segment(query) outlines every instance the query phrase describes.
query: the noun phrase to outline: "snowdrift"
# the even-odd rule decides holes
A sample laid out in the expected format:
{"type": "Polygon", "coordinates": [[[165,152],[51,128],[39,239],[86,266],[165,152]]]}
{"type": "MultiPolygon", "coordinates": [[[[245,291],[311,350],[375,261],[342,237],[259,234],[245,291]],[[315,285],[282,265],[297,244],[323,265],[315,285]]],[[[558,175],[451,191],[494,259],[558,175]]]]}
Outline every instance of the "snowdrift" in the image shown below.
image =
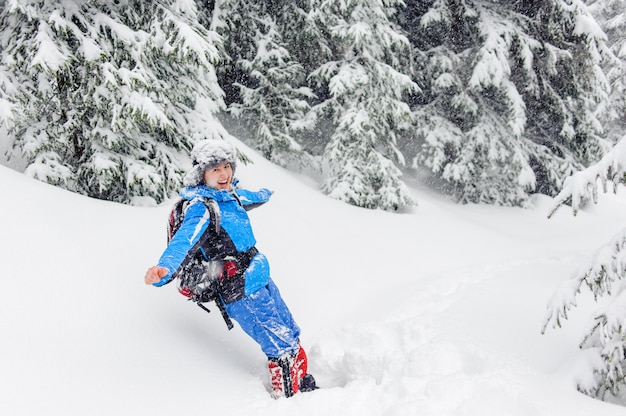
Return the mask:
{"type": "Polygon", "coordinates": [[[228,332],[216,308],[208,315],[177,293],[173,284],[159,289],[143,285],[144,270],[156,261],[165,244],[165,223],[170,203],[157,207],[132,207],[86,198],[30,179],[7,168],[0,166],[2,251],[2,289],[0,293],[0,413],[6,415],[56,414],[73,415],[199,414],[284,415],[547,415],[623,415],[625,408],[597,401],[576,392],[576,381],[585,376],[585,356],[576,347],[589,314],[597,305],[584,296],[564,328],[540,335],[547,300],[561,280],[568,278],[579,262],[626,225],[626,202],[622,196],[604,195],[600,203],[573,217],[566,207],[547,221],[551,199],[537,196],[534,210],[479,206],[461,206],[419,187],[412,190],[420,204],[411,213],[395,214],[354,208],[322,196],[309,181],[269,164],[248,150],[257,163],[237,168],[242,185],[253,189],[264,186],[277,191],[269,204],[250,213],[260,249],[270,259],[272,275],[303,330],[302,343],[309,352],[310,369],[323,389],[275,402],[267,392],[265,360],[259,348],[237,328],[228,332]]]}

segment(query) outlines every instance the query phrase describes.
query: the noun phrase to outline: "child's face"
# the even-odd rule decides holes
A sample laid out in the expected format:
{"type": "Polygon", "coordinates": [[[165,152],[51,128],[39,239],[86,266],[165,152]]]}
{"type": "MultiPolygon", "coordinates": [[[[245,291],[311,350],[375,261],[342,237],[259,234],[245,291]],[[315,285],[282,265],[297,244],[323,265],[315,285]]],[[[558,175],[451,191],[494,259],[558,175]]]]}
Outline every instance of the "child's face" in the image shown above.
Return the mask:
{"type": "Polygon", "coordinates": [[[233,172],[231,164],[228,162],[224,162],[219,165],[215,167],[205,170],[204,175],[204,179],[206,186],[219,190],[229,190],[231,185],[233,172]]]}

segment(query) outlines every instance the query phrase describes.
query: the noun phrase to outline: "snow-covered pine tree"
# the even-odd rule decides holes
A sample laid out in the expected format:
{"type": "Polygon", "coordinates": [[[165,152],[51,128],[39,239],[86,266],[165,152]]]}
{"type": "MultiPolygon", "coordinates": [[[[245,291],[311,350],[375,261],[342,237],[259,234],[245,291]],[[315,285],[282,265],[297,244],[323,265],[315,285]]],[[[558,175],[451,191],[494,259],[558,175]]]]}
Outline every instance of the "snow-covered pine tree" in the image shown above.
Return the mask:
{"type": "Polygon", "coordinates": [[[460,202],[482,202],[506,205],[524,205],[533,191],[553,195],[560,189],[563,178],[594,160],[598,160],[606,146],[599,136],[600,125],[593,111],[606,97],[605,81],[599,66],[599,50],[604,47],[603,35],[581,2],[576,0],[549,0],[525,2],[436,1],[409,1],[399,18],[415,48],[415,63],[423,93],[413,101],[416,124],[414,135],[420,143],[414,150],[416,167],[427,167],[460,202]]]}
{"type": "MultiPolygon", "coordinates": [[[[278,13],[272,13],[276,21],[278,30],[282,35],[283,42],[290,53],[291,58],[302,66],[307,79],[308,86],[313,92],[315,98],[308,101],[311,106],[324,101],[329,97],[327,85],[311,82],[309,75],[326,62],[333,59],[333,49],[330,43],[331,39],[327,34],[327,29],[317,23],[315,14],[311,12],[312,2],[308,0],[295,0],[290,2],[282,2],[278,13]]],[[[324,150],[329,141],[332,130],[332,122],[326,119],[322,120],[317,120],[315,112],[309,111],[304,118],[292,124],[293,129],[298,132],[297,141],[302,147],[305,154],[298,156],[300,163],[299,169],[303,168],[318,177],[322,170],[320,164],[324,150]]]]}
{"type": "MultiPolygon", "coordinates": [[[[295,168],[315,169],[316,164],[307,149],[303,150],[295,134],[305,127],[304,116],[310,106],[308,100],[316,97],[306,85],[306,74],[301,64],[292,58],[286,38],[290,39],[295,51],[310,49],[294,42],[294,38],[301,37],[301,33],[294,35],[293,31],[303,27],[302,20],[307,16],[295,3],[270,0],[255,1],[245,0],[222,0],[217,5],[213,26],[223,36],[225,63],[218,70],[218,78],[225,91],[230,113],[243,122],[245,128],[240,130],[241,139],[258,150],[268,159],[280,165],[295,168]],[[279,28],[277,21],[284,25],[279,28]]],[[[235,129],[242,125],[230,124],[235,129]]],[[[223,119],[231,121],[225,114],[223,119]]]]}
{"type": "MultiPolygon", "coordinates": [[[[561,283],[549,301],[542,334],[550,326],[562,326],[562,321],[568,318],[568,311],[577,304],[576,299],[584,285],[590,290],[597,301],[604,299],[602,307],[594,311],[580,347],[587,350],[592,369],[587,378],[581,380],[578,387],[584,393],[604,399],[611,397],[626,405],[626,229],[623,229],[601,248],[567,280],[561,283]]],[[[575,215],[583,204],[590,200],[597,202],[599,184],[606,193],[610,184],[615,192],[620,184],[626,184],[626,135],[620,142],[597,163],[567,178],[562,190],[555,199],[554,207],[549,215],[550,218],[558,208],[567,203],[571,204],[575,215]]]]}
{"type": "Polygon", "coordinates": [[[318,26],[315,21],[315,16],[311,11],[312,4],[311,0],[295,0],[288,2],[277,0],[281,6],[269,9],[277,24],[278,29],[293,59],[302,65],[306,74],[309,74],[321,65],[332,58],[332,47],[328,43],[329,39],[326,35],[326,31],[324,27],[318,26]]]}
{"type": "Polygon", "coordinates": [[[256,44],[255,37],[259,30],[257,23],[261,8],[265,0],[256,1],[252,0],[216,0],[214,8],[214,17],[210,26],[223,38],[221,54],[222,60],[220,66],[216,68],[219,82],[225,94],[226,105],[236,102],[240,102],[239,89],[236,84],[249,84],[248,74],[236,64],[241,59],[252,60],[256,53],[256,44]]]}
{"type": "Polygon", "coordinates": [[[602,121],[606,137],[612,142],[617,142],[626,129],[626,7],[626,0],[588,0],[589,10],[608,37],[609,51],[602,51],[602,66],[611,89],[609,105],[600,109],[599,116],[602,121]]]}
{"type": "Polygon", "coordinates": [[[239,59],[237,63],[239,68],[247,74],[248,84],[234,83],[240,90],[240,102],[232,104],[229,109],[236,117],[244,120],[253,129],[252,145],[263,154],[265,158],[283,166],[292,166],[298,159],[297,155],[304,156],[300,145],[293,136],[296,125],[300,125],[310,107],[307,100],[315,97],[306,84],[306,79],[303,68],[300,64],[292,60],[289,52],[283,45],[282,37],[277,30],[275,20],[268,14],[256,17],[257,33],[254,37],[256,44],[256,55],[251,59],[239,59]]]}
{"type": "Polygon", "coordinates": [[[415,203],[401,179],[402,173],[399,167],[405,166],[405,160],[397,146],[398,133],[410,127],[412,113],[404,100],[407,94],[416,90],[417,86],[405,73],[410,70],[410,48],[407,40],[388,19],[402,1],[347,0],[312,0],[311,12],[318,25],[328,34],[333,50],[333,57],[314,71],[311,76],[319,86],[328,90],[327,99],[312,108],[319,120],[332,119],[334,128],[324,152],[324,163],[327,167],[323,191],[332,197],[360,207],[397,210],[415,203]]]}
{"type": "Polygon", "coordinates": [[[0,44],[3,99],[12,104],[15,117],[9,118],[13,157],[23,157],[27,164],[26,173],[34,177],[92,197],[128,203],[136,196],[146,196],[160,202],[179,186],[186,160],[179,151],[189,149],[194,141],[207,135],[223,137],[227,134],[213,115],[225,107],[213,68],[219,57],[216,47],[220,40],[219,36],[199,25],[195,2],[191,0],[155,1],[124,0],[113,2],[103,2],[58,0],[49,2],[31,1],[8,1],[3,3],[0,18],[0,44]]]}

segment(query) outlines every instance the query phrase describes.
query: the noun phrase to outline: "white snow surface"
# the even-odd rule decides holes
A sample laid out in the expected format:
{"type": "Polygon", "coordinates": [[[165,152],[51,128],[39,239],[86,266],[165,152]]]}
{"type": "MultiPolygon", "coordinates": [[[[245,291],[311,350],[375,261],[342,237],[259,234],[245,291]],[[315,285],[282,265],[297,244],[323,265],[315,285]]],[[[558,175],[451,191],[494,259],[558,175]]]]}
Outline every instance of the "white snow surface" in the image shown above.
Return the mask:
{"type": "Polygon", "coordinates": [[[272,400],[267,389],[266,360],[259,348],[237,327],[229,332],[214,305],[209,315],[178,294],[173,284],[158,289],[143,284],[144,271],[156,262],[165,244],[165,222],[172,200],[158,207],[133,207],[92,199],[49,186],[0,165],[0,187],[3,197],[0,210],[2,288],[0,292],[0,415],[26,415],[286,415],[554,416],[625,415],[624,407],[589,398],[576,390],[576,382],[588,380],[586,359],[578,344],[593,311],[600,306],[584,293],[563,328],[540,334],[548,300],[560,282],[569,278],[576,268],[626,225],[626,192],[602,195],[598,204],[584,209],[574,218],[569,207],[562,207],[550,221],[546,217],[555,201],[539,196],[533,209],[456,204],[417,185],[411,190],[420,204],[409,213],[398,214],[360,209],[324,197],[310,182],[265,161],[250,149],[243,150],[256,163],[237,168],[241,184],[251,189],[266,187],[276,191],[269,203],[250,212],[259,247],[270,259],[273,277],[302,329],[302,343],[308,352],[311,370],[322,389],[288,399],[272,400]]]}

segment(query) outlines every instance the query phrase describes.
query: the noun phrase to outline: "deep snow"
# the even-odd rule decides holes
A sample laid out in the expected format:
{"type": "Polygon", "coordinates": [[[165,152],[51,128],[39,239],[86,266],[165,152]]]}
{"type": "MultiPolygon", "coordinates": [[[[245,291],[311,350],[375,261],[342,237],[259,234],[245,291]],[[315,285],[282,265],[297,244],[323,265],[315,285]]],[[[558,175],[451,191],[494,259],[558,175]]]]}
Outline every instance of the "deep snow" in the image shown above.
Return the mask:
{"type": "Polygon", "coordinates": [[[237,326],[229,333],[215,307],[209,315],[181,297],[172,284],[159,289],[143,285],[144,270],[155,263],[165,245],[165,220],[170,207],[133,207],[87,198],[38,182],[0,165],[0,182],[3,198],[0,210],[2,288],[0,294],[0,414],[5,415],[239,415],[410,415],[431,416],[624,415],[626,409],[581,395],[575,388],[577,378],[586,377],[584,355],[576,348],[595,303],[585,293],[563,328],[540,335],[547,301],[561,280],[626,225],[626,199],[622,193],[601,196],[599,205],[586,208],[574,217],[566,206],[548,221],[552,200],[541,195],[532,209],[456,204],[417,185],[412,191],[420,205],[409,213],[397,214],[355,208],[322,196],[309,181],[266,162],[249,149],[245,152],[257,163],[238,167],[237,176],[247,188],[267,187],[276,191],[270,203],[250,213],[260,249],[269,257],[274,279],[303,330],[302,343],[309,352],[310,369],[323,389],[276,401],[268,395],[264,356],[237,326]]]}

